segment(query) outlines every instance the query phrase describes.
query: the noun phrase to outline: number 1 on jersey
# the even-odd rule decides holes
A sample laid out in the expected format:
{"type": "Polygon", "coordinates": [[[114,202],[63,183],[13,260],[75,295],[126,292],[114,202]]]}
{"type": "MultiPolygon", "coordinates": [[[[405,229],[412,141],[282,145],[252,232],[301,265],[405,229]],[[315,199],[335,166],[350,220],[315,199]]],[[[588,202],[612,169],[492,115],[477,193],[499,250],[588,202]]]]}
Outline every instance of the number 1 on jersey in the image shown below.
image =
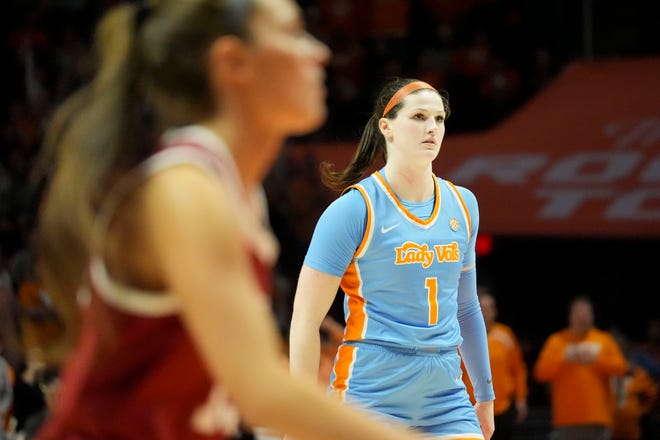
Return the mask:
{"type": "Polygon", "coordinates": [[[429,326],[438,324],[438,286],[436,277],[429,277],[425,279],[425,286],[427,290],[428,294],[429,313],[428,322],[429,326]]]}

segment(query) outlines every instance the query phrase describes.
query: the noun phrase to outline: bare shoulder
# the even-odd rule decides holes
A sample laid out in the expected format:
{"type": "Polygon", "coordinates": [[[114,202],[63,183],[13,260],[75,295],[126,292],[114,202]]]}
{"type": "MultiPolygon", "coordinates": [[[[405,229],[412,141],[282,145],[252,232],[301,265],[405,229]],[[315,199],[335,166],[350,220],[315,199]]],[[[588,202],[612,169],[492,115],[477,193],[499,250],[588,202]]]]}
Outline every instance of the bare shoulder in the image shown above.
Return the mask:
{"type": "Polygon", "coordinates": [[[232,215],[226,190],[218,179],[194,165],[181,164],[160,171],[145,179],[122,201],[114,215],[106,244],[105,258],[110,271],[114,277],[126,283],[156,290],[161,289],[163,284],[162,259],[187,253],[189,260],[194,252],[212,253],[214,249],[223,249],[227,254],[236,248],[237,222],[232,215]]]}
{"type": "Polygon", "coordinates": [[[237,220],[234,215],[228,190],[219,179],[194,165],[180,164],[158,172],[145,181],[141,188],[139,197],[144,225],[147,230],[163,238],[172,238],[204,240],[217,240],[232,236],[237,228],[237,220]]]}

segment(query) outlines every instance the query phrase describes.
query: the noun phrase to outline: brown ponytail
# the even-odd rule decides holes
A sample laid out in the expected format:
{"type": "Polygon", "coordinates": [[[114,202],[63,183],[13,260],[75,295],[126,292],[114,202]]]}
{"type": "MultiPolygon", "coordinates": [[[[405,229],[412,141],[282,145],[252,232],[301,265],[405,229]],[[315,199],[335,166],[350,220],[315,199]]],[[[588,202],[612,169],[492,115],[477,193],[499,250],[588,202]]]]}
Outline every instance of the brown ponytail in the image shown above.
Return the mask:
{"type": "Polygon", "coordinates": [[[85,272],[89,258],[89,246],[92,224],[98,208],[119,177],[146,157],[155,147],[154,142],[161,130],[172,125],[193,123],[211,114],[211,100],[206,65],[206,57],[210,46],[219,36],[232,35],[248,39],[247,24],[254,10],[252,1],[212,0],[161,0],[150,5],[146,1],[139,5],[124,3],[109,10],[99,23],[96,32],[97,71],[90,84],[67,100],[56,112],[46,133],[42,154],[53,161],[54,169],[47,185],[37,227],[38,257],[38,272],[67,323],[67,343],[71,343],[77,329],[78,317],[75,293],[85,282],[85,272]]]}

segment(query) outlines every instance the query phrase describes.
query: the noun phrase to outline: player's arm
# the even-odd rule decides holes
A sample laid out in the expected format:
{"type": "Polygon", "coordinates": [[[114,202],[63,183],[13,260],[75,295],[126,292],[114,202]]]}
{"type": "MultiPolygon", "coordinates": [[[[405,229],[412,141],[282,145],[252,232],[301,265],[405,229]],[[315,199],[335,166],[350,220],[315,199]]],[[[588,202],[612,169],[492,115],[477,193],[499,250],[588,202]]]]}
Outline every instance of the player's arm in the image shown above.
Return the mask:
{"type": "Polygon", "coordinates": [[[290,328],[289,355],[290,372],[294,375],[302,377],[317,383],[320,360],[320,337],[319,330],[323,321],[329,310],[336,295],[340,281],[340,277],[335,276],[324,273],[303,264],[300,272],[296,291],[290,328]]]}
{"type": "Polygon", "coordinates": [[[247,421],[253,426],[263,426],[276,431],[289,433],[301,439],[390,439],[409,440],[421,438],[403,430],[377,423],[290,374],[278,350],[277,330],[269,307],[258,289],[251,270],[249,258],[240,239],[239,219],[234,217],[228,195],[205,174],[191,167],[180,166],[161,173],[150,180],[143,189],[142,217],[145,235],[153,262],[168,289],[179,300],[182,319],[214,380],[223,385],[247,421]]]}
{"type": "Polygon", "coordinates": [[[494,431],[494,401],[495,397],[492,382],[486,329],[477,294],[476,249],[476,242],[479,226],[479,213],[477,200],[473,193],[462,187],[458,187],[469,215],[471,229],[470,240],[463,261],[463,268],[459,281],[457,298],[458,306],[458,320],[463,341],[460,350],[474,391],[475,409],[484,436],[486,440],[490,439],[494,431]]]}
{"type": "Polygon", "coordinates": [[[459,280],[457,298],[457,316],[463,342],[460,348],[462,357],[471,382],[474,387],[474,397],[477,402],[486,402],[494,400],[495,396],[493,391],[486,329],[477,294],[476,245],[476,240],[479,224],[479,215],[478,206],[475,196],[465,188],[458,187],[460,191],[469,214],[471,230],[469,243],[463,258],[463,268],[459,280]]]}
{"type": "Polygon", "coordinates": [[[494,417],[494,393],[492,384],[486,328],[477,297],[476,278],[476,271],[474,267],[461,274],[458,297],[458,316],[463,342],[460,349],[470,380],[473,385],[476,413],[485,439],[489,440],[495,430],[494,417]]]}
{"type": "Polygon", "coordinates": [[[320,328],[337,293],[341,278],[362,239],[366,217],[366,206],[358,191],[351,191],[334,201],[322,214],[317,224],[303,265],[301,269],[296,291],[290,328],[289,354],[290,370],[294,374],[317,382],[320,358],[320,328]]]}

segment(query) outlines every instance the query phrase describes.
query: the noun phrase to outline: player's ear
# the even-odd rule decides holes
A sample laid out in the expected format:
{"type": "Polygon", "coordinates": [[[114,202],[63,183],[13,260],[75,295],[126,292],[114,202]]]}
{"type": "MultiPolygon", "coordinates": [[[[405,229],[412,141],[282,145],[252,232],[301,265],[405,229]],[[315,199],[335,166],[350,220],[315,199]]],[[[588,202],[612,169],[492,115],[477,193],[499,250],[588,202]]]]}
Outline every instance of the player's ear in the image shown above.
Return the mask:
{"type": "Polygon", "coordinates": [[[382,117],[384,118],[380,118],[378,122],[378,126],[380,131],[387,140],[391,140],[392,137],[391,122],[389,119],[382,117]]]}
{"type": "Polygon", "coordinates": [[[244,42],[238,37],[229,35],[218,38],[212,43],[209,53],[209,67],[212,77],[218,79],[230,86],[245,82],[253,73],[250,64],[249,52],[244,42]]]}

